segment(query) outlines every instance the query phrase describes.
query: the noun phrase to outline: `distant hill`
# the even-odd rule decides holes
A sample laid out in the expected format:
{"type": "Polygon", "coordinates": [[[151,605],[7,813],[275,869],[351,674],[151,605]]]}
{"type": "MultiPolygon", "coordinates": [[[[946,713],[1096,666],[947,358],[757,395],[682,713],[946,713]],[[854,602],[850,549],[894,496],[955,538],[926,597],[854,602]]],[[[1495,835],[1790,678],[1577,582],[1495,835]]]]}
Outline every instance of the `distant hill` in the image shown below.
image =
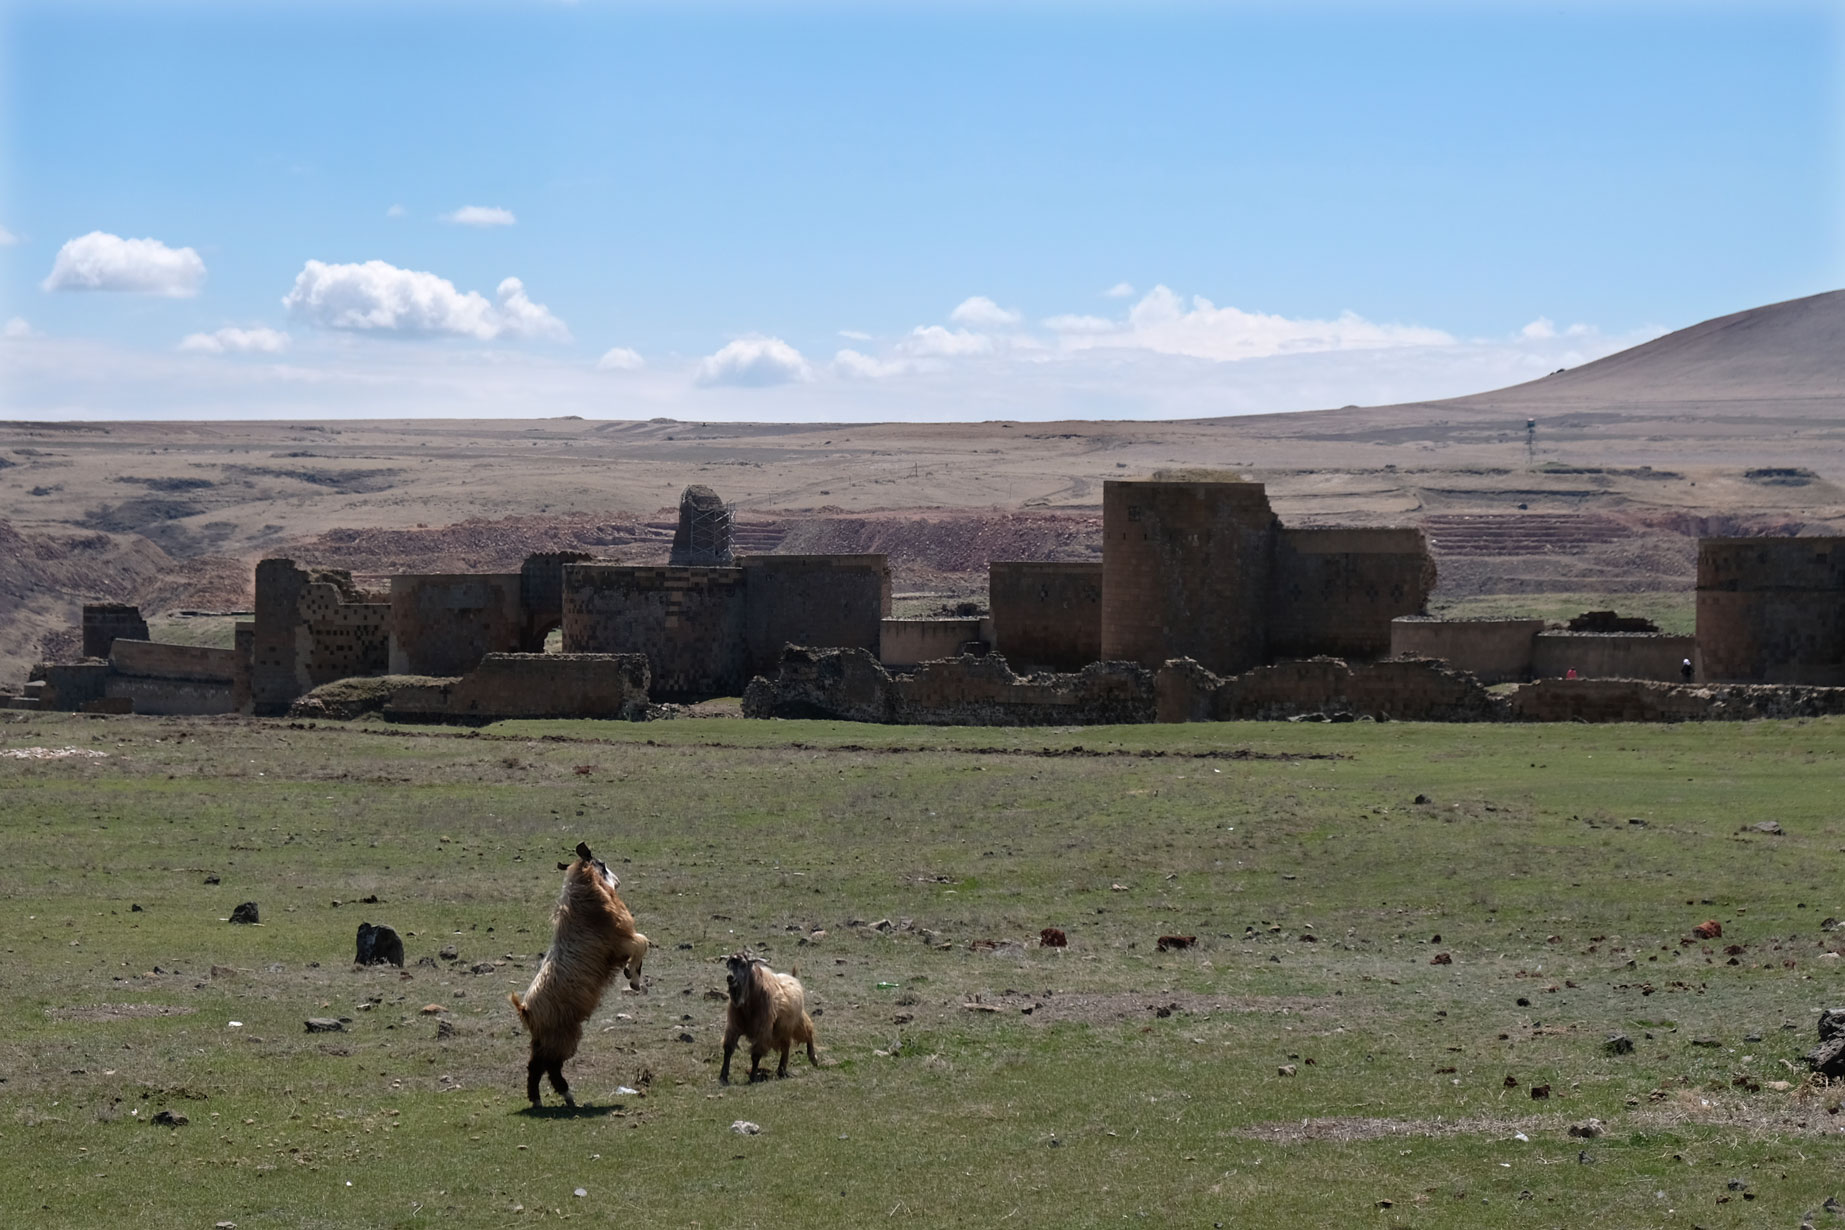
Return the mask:
{"type": "Polygon", "coordinates": [[[1510,388],[1454,399],[1442,405],[1571,410],[1617,410],[1675,406],[1751,403],[1795,413],[1800,408],[1840,410],[1845,399],[1845,289],[1759,307],[1708,320],[1585,365],[1510,388]]]}

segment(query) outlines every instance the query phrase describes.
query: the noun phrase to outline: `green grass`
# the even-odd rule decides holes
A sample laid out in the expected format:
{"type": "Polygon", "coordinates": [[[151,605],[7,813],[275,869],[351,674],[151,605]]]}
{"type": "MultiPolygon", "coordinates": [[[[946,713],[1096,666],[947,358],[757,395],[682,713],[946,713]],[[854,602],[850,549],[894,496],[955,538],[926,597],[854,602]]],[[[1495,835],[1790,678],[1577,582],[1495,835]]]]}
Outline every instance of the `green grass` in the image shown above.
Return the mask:
{"type": "Polygon", "coordinates": [[[1066,730],[926,729],[787,722],[507,723],[484,731],[18,714],[0,724],[0,748],[77,747],[106,757],[0,761],[0,1134],[0,1206],[13,1224],[87,1226],[106,1216],[150,1226],[499,1225],[570,1218],[643,1226],[1086,1225],[1789,1226],[1839,1188],[1843,1090],[1813,1088],[1799,1069],[1819,1006],[1845,1002],[1834,917],[1845,915],[1838,794],[1845,723],[1830,721],[1642,727],[1223,724],[1066,730]],[[567,852],[581,839],[610,861],[653,951],[647,996],[611,991],[568,1072],[585,1112],[529,1114],[522,1102],[525,1045],[504,995],[529,981],[567,852]],[[823,1068],[796,1059],[789,1081],[718,1087],[723,954],[746,944],[801,972],[817,1017],[823,1068]],[[361,918],[405,932],[409,976],[347,965],[361,918]],[[350,1016],[347,1033],[306,1034],[306,1016],[350,1016]],[[220,922],[244,899],[260,903],[261,927],[220,922]],[[1680,943],[1706,917],[1725,924],[1717,944],[1680,943]],[[1198,935],[1196,950],[1156,953],[1164,933],[1198,935]],[[1068,932],[1067,950],[1035,946],[1046,925],[1068,932]],[[162,1108],[189,1117],[177,1130],[147,1124],[162,1108]],[[1617,1030],[1636,1042],[1631,1056],[1602,1050],[1617,1030]],[[1593,1116],[1606,1131],[1588,1141],[1567,1132],[1593,1116]],[[1739,831],[1772,818],[1784,837],[1739,831]]]}
{"type": "Polygon", "coordinates": [[[150,639],[159,642],[213,648],[234,648],[235,625],[240,619],[247,620],[253,616],[246,614],[239,616],[155,616],[148,619],[150,639]]]}
{"type": "Polygon", "coordinates": [[[1431,601],[1431,613],[1450,618],[1535,618],[1563,622],[1592,610],[1614,610],[1623,615],[1650,618],[1664,634],[1693,635],[1696,621],[1695,596],[1692,592],[1639,592],[1611,594],[1593,593],[1492,594],[1431,601]]]}

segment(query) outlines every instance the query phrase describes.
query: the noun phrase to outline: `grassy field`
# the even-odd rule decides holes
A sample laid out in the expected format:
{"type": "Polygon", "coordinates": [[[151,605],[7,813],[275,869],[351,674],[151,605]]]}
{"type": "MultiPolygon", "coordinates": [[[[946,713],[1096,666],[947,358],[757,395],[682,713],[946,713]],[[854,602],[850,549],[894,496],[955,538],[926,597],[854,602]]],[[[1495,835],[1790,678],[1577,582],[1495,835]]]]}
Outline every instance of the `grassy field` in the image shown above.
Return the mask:
{"type": "Polygon", "coordinates": [[[1842,858],[1845,722],[1656,727],[1229,724],[1068,730],[915,729],[790,722],[512,723],[480,731],[17,714],[0,721],[0,1208],[14,1225],[493,1226],[566,1219],[644,1226],[1786,1226],[1845,1189],[1845,1089],[1813,1086],[1801,1065],[1820,1006],[1845,1003],[1842,858]],[[583,839],[611,864],[654,947],[645,995],[611,991],[568,1072],[582,1108],[528,1111],[522,1097],[526,1044],[505,996],[530,980],[568,851],[583,839]],[[718,1087],[723,953],[747,946],[802,974],[819,1030],[821,1069],[797,1058],[788,1081],[718,1087]],[[406,970],[350,966],[359,921],[390,923],[406,936],[406,970]],[[223,922],[241,901],[260,904],[261,926],[223,922]],[[344,1033],[306,1033],[306,1017],[347,1017],[344,1033]],[[1197,935],[1193,950],[1157,952],[1162,934],[1197,935]],[[1705,919],[1723,923],[1721,940],[1686,942],[1705,919]],[[1067,949],[1038,947],[1042,927],[1067,931],[1067,949]]]}
{"type": "Polygon", "coordinates": [[[1591,610],[1613,610],[1621,614],[1651,619],[1666,635],[1693,635],[1696,623],[1695,594],[1688,591],[1657,591],[1613,594],[1591,593],[1470,595],[1449,600],[1431,600],[1431,613],[1451,618],[1534,618],[1565,622],[1591,610]]]}

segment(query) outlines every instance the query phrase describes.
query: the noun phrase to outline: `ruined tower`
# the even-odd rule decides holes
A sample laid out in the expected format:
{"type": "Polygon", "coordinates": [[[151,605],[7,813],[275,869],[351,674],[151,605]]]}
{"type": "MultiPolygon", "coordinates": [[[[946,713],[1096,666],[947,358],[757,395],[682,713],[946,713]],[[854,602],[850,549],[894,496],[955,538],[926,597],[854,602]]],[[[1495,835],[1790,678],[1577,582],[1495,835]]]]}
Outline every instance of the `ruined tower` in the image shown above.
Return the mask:
{"type": "Polygon", "coordinates": [[[1261,484],[1241,482],[1109,481],[1104,484],[1104,534],[1101,615],[1101,657],[1156,667],[1169,658],[1190,657],[1220,675],[1236,674],[1265,662],[1268,649],[1268,610],[1278,525],[1261,484]]]}
{"type": "Polygon", "coordinates": [[[679,506],[679,517],[669,560],[670,566],[727,566],[733,563],[731,540],[732,511],[711,488],[703,485],[690,485],[682,493],[679,506]]]}

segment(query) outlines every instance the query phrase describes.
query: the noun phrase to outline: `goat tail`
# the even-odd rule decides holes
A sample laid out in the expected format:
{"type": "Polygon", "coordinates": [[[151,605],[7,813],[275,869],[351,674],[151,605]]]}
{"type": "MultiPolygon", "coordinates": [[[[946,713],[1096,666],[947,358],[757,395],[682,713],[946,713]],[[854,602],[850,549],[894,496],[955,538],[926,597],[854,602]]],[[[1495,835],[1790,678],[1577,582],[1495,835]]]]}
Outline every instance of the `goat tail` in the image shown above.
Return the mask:
{"type": "Polygon", "coordinates": [[[508,999],[517,1012],[522,1023],[529,1033],[532,1029],[531,1020],[526,1006],[517,994],[508,992],[508,999]]]}

